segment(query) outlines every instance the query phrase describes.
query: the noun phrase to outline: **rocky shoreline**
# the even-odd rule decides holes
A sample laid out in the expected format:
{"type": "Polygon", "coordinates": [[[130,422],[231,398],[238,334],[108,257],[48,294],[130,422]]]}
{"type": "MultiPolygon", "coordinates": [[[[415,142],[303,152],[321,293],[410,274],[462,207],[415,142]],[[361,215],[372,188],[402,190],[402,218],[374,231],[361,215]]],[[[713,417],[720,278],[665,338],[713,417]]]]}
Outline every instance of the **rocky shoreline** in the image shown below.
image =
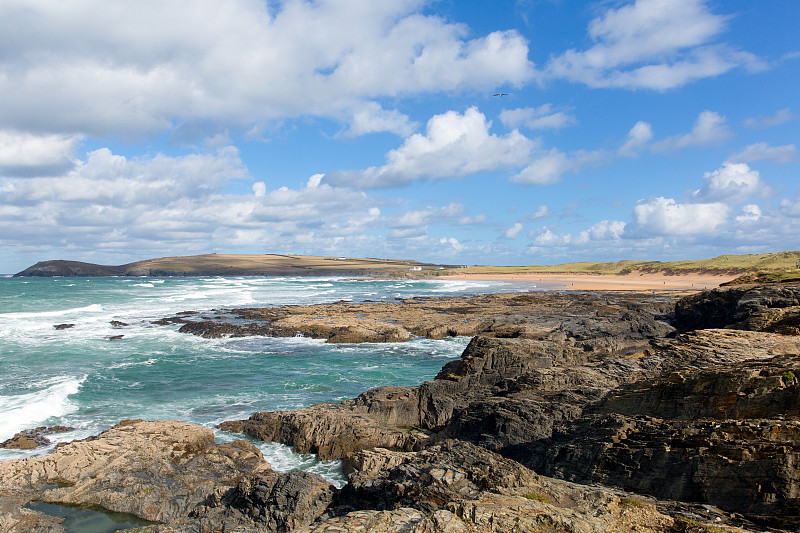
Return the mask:
{"type": "Polygon", "coordinates": [[[245,440],[215,445],[211,429],[179,422],[126,421],[94,438],[60,445],[52,455],[0,462],[0,528],[4,531],[63,531],[57,520],[24,507],[31,500],[98,506],[156,522],[139,531],[466,532],[641,532],[798,531],[800,522],[800,283],[718,289],[680,298],[665,295],[538,293],[451,299],[417,299],[391,304],[348,304],[226,311],[205,317],[187,313],[166,320],[199,335],[315,335],[333,342],[395,341],[412,336],[475,335],[460,359],[447,364],[433,380],[416,387],[380,387],[350,400],[289,411],[255,413],[248,419],[223,423],[220,429],[291,445],[295,450],[343,460],[349,483],[339,490],[314,473],[274,473],[256,448],[245,440]]]}

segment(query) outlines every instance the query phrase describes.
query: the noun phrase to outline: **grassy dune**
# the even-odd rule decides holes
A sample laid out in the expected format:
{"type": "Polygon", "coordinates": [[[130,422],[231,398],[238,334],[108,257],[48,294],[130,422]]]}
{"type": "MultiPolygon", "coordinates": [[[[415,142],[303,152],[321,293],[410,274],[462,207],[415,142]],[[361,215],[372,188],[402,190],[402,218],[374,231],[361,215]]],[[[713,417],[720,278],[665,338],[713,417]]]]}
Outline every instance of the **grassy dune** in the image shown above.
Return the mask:
{"type": "Polygon", "coordinates": [[[617,275],[622,275],[634,272],[657,273],[676,275],[691,273],[718,274],[754,274],[760,271],[769,272],[775,275],[800,276],[797,265],[800,260],[800,250],[772,253],[737,255],[724,255],[708,259],[696,260],[685,260],[668,262],[628,260],[607,263],[593,262],[581,262],[552,265],[506,266],[473,266],[456,270],[448,270],[447,273],[483,274],[546,273],[574,273],[617,275]]]}

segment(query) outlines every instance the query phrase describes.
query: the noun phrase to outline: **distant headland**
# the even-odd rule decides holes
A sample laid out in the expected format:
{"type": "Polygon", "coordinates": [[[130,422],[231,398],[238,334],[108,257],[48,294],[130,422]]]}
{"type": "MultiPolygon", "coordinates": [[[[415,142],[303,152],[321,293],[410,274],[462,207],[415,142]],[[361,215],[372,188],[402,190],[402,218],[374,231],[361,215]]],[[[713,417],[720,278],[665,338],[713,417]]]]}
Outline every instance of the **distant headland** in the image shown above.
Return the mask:
{"type": "Polygon", "coordinates": [[[67,260],[42,261],[16,274],[23,277],[54,277],[151,276],[312,276],[337,275],[390,275],[402,272],[418,272],[448,269],[453,266],[431,264],[407,260],[270,254],[258,255],[224,254],[207,254],[201,255],[149,259],[118,266],[103,265],[67,260]]]}
{"type": "Polygon", "coordinates": [[[466,266],[426,263],[413,260],[270,254],[257,255],[213,254],[149,259],[118,266],[103,265],[67,260],[56,260],[40,262],[14,275],[23,277],[180,276],[288,276],[451,277],[481,279],[506,279],[563,282],[577,289],[594,287],[602,277],[604,289],[614,289],[614,285],[624,284],[629,289],[647,289],[654,283],[671,288],[702,288],[706,285],[753,283],[800,280],[800,250],[758,254],[724,255],[708,259],[663,262],[657,261],[627,260],[615,262],[582,262],[553,265],[506,266],[466,266]],[[686,278],[676,285],[677,277],[686,278]]]}

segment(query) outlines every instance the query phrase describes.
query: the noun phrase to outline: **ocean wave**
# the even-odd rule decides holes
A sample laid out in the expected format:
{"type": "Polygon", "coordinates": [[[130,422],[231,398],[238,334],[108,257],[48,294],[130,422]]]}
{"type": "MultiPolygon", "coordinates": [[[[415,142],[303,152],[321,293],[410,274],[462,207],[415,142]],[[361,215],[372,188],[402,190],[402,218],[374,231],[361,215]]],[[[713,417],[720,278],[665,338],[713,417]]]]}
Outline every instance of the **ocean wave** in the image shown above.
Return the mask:
{"type": "Polygon", "coordinates": [[[26,318],[49,317],[62,316],[74,313],[89,312],[97,312],[103,310],[103,306],[99,304],[92,304],[87,306],[53,311],[31,312],[0,313],[0,318],[26,318]]]}
{"type": "Polygon", "coordinates": [[[9,396],[0,396],[0,410],[3,414],[3,418],[0,424],[0,440],[5,440],[22,430],[42,424],[51,417],[59,417],[75,411],[77,407],[68,398],[79,391],[87,376],[78,377],[72,376],[59,376],[37,383],[29,384],[28,389],[38,388],[33,392],[9,396]]]}

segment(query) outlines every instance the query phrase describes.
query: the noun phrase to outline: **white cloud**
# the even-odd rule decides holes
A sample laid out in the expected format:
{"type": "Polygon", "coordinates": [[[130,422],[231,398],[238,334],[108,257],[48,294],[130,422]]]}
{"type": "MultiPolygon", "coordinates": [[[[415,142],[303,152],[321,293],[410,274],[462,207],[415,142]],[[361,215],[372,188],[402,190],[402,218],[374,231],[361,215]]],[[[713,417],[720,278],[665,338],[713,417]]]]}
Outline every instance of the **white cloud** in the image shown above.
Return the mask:
{"type": "Polygon", "coordinates": [[[454,202],[442,207],[435,207],[429,206],[423,209],[410,210],[398,214],[393,217],[388,222],[389,227],[396,228],[426,228],[427,224],[456,220],[463,221],[464,206],[454,202]]]}
{"type": "Polygon", "coordinates": [[[558,111],[550,104],[545,104],[535,108],[529,108],[505,109],[500,113],[499,118],[504,125],[510,128],[516,128],[523,127],[534,130],[551,129],[560,129],[577,123],[575,116],[563,111],[558,111]]]}
{"type": "Polygon", "coordinates": [[[678,236],[711,234],[717,230],[726,223],[729,210],[728,206],[722,203],[688,203],[680,204],[671,198],[658,197],[639,201],[633,209],[635,225],[637,229],[650,236],[678,236]]]}
{"type": "Polygon", "coordinates": [[[76,149],[81,140],[80,136],[59,134],[41,135],[5,130],[0,130],[0,175],[5,174],[16,177],[44,175],[65,171],[73,165],[72,160],[76,149]]]}
{"type": "Polygon", "coordinates": [[[752,129],[760,129],[767,128],[783,124],[791,121],[797,118],[797,115],[794,115],[789,108],[785,108],[778,111],[773,115],[753,118],[748,118],[744,123],[747,128],[752,129]]]}
{"type": "Polygon", "coordinates": [[[263,182],[257,182],[252,185],[252,189],[256,197],[264,197],[266,194],[266,184],[263,182]]]}
{"type": "Polygon", "coordinates": [[[489,133],[491,124],[482,113],[473,107],[461,114],[453,111],[434,116],[428,121],[425,134],[415,134],[407,138],[402,146],[387,153],[387,165],[356,171],[344,171],[328,173],[325,179],[328,183],[363,188],[375,188],[403,186],[417,179],[429,179],[461,177],[480,172],[517,166],[527,162],[536,143],[515,130],[504,136],[489,133]]]}
{"type": "Polygon", "coordinates": [[[376,132],[391,132],[401,136],[407,136],[413,133],[417,126],[414,122],[410,121],[409,117],[396,110],[384,110],[377,102],[368,102],[361,105],[354,111],[349,127],[339,135],[349,137],[353,137],[376,132]]]}
{"type": "Polygon", "coordinates": [[[458,252],[462,251],[465,247],[464,245],[460,243],[457,239],[451,237],[449,238],[442,237],[439,242],[450,247],[454,251],[458,252]]]}
{"type": "Polygon", "coordinates": [[[800,193],[792,199],[786,198],[781,200],[780,205],[780,209],[783,214],[789,217],[794,218],[800,218],[800,193]]]}
{"type": "Polygon", "coordinates": [[[0,115],[9,126],[26,131],[134,134],[172,128],[173,122],[211,120],[248,127],[275,119],[307,115],[330,117],[351,123],[349,134],[383,130],[407,133],[410,123],[397,111],[383,111],[374,102],[380,98],[437,91],[483,90],[505,84],[520,85],[533,77],[533,65],[527,60],[528,42],[512,30],[469,38],[467,27],[422,14],[423,0],[376,2],[369,0],[333,0],[270,2],[247,0],[198,0],[189,3],[179,0],[125,4],[100,0],[86,0],[76,4],[41,0],[6,0],[0,9],[0,31],[4,42],[0,68],[0,115]]]}
{"type": "Polygon", "coordinates": [[[516,223],[505,231],[505,238],[510,239],[514,239],[518,237],[524,228],[520,222],[516,222],[516,223]]]}
{"type": "Polygon", "coordinates": [[[540,205],[529,219],[534,220],[538,220],[546,218],[552,216],[552,212],[547,205],[540,205]]]}
{"type": "Polygon", "coordinates": [[[602,220],[579,233],[578,242],[583,242],[617,240],[621,238],[626,227],[626,223],[622,221],[616,221],[602,220]]]}
{"type": "Polygon", "coordinates": [[[75,167],[61,176],[18,179],[0,179],[0,243],[6,247],[35,246],[59,243],[88,259],[94,254],[116,255],[127,260],[138,255],[197,253],[209,251],[210,244],[221,247],[260,246],[271,250],[312,249],[318,253],[331,248],[337,242],[370,255],[380,239],[374,235],[365,236],[382,218],[376,201],[362,192],[332,188],[311,178],[307,187],[296,190],[285,187],[270,191],[262,180],[252,184],[252,194],[228,194],[223,191],[229,182],[251,179],[235,148],[224,147],[212,153],[171,157],[163,155],[135,158],[119,156],[104,148],[89,153],[85,161],[76,161],[75,167]]]}
{"type": "Polygon", "coordinates": [[[557,233],[546,227],[532,233],[533,245],[531,252],[538,247],[564,247],[568,246],[587,247],[607,246],[612,241],[619,241],[622,237],[626,227],[626,223],[622,221],[603,220],[575,234],[567,233],[557,233]]]}
{"type": "Polygon", "coordinates": [[[704,172],[702,188],[694,192],[694,196],[704,201],[720,201],[730,203],[736,203],[744,201],[754,195],[764,192],[766,186],[761,179],[759,171],[751,169],[746,163],[735,163],[725,162],[722,167],[712,172],[704,172]]]}
{"type": "Polygon", "coordinates": [[[767,143],[763,142],[759,142],[747,146],[741,151],[730,157],[729,160],[735,162],[749,162],[761,160],[767,160],[777,164],[789,163],[794,161],[797,151],[796,146],[792,144],[777,146],[771,146],[767,143]]]}
{"type": "Polygon", "coordinates": [[[552,147],[546,154],[535,159],[525,168],[510,179],[514,182],[529,185],[543,185],[555,183],[561,181],[564,174],[570,172],[575,173],[587,167],[601,164],[609,160],[614,155],[603,150],[579,150],[568,155],[552,147]]]}
{"type": "Polygon", "coordinates": [[[468,215],[462,217],[458,219],[457,225],[461,226],[482,224],[488,220],[488,215],[481,213],[473,217],[468,215]]]}
{"type": "Polygon", "coordinates": [[[718,144],[732,136],[732,133],[725,123],[725,117],[715,112],[706,110],[700,113],[690,133],[673,136],[653,144],[651,148],[655,151],[672,151],[694,146],[708,146],[718,144]]]}
{"type": "Polygon", "coordinates": [[[597,44],[585,51],[571,49],[550,60],[546,70],[547,76],[585,83],[592,87],[644,88],[662,90],[678,87],[695,80],[719,75],[739,66],[754,68],[760,67],[760,61],[751,54],[738,51],[726,44],[712,44],[725,28],[726,18],[712,13],[703,0],[637,0],[616,9],[609,9],[589,23],[589,37],[597,44]]]}
{"type": "Polygon", "coordinates": [[[644,150],[653,137],[652,127],[648,122],[638,121],[631,129],[623,146],[618,151],[619,155],[627,157],[634,157],[644,150]]]}
{"type": "Polygon", "coordinates": [[[736,221],[740,223],[754,222],[759,220],[762,216],[762,212],[759,206],[755,204],[748,204],[743,206],[741,210],[741,214],[736,216],[736,221]]]}

